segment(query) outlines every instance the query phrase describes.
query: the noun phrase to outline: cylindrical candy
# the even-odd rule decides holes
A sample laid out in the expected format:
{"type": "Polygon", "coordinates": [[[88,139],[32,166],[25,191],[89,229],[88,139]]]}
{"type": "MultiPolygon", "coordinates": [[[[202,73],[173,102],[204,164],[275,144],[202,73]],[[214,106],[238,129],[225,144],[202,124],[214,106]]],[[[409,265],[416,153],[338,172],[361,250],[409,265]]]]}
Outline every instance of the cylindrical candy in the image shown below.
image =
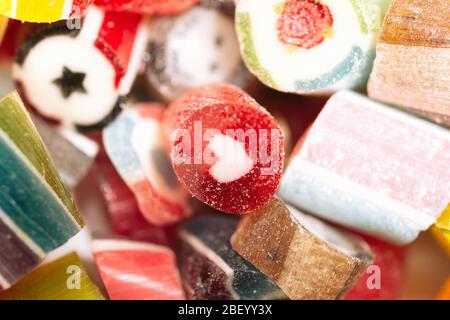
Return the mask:
{"type": "Polygon", "coordinates": [[[177,14],[191,7],[200,1],[198,0],[94,0],[95,4],[109,10],[124,12],[131,12],[150,15],[170,15],[177,14]]]}
{"type": "Polygon", "coordinates": [[[177,222],[187,217],[192,213],[189,205],[190,195],[179,183],[171,165],[166,144],[167,140],[164,136],[162,124],[163,107],[156,105],[140,105],[127,109],[112,123],[103,131],[103,141],[106,152],[122,178],[135,195],[141,212],[148,221],[155,225],[164,225],[177,222]]]}
{"type": "Polygon", "coordinates": [[[47,23],[65,19],[80,18],[92,0],[3,0],[0,4],[0,14],[18,20],[32,22],[47,23]]]}
{"type": "Polygon", "coordinates": [[[236,24],[243,57],[249,69],[265,84],[280,91],[302,94],[309,93],[328,93],[344,88],[353,88],[365,85],[371,69],[375,51],[375,41],[390,0],[365,1],[361,0],[322,0],[240,0],[237,5],[236,24]]]}
{"type": "Polygon", "coordinates": [[[151,90],[165,101],[171,101],[178,97],[185,91],[194,87],[220,82],[228,82],[243,88],[248,88],[254,78],[246,69],[241,59],[238,42],[235,32],[233,18],[225,14],[220,8],[196,7],[179,16],[155,19],[151,20],[150,39],[148,50],[149,55],[146,70],[146,74],[151,90]]]}
{"type": "Polygon", "coordinates": [[[13,71],[13,75],[28,105],[40,115],[52,121],[68,127],[89,130],[97,129],[105,125],[117,115],[121,108],[122,97],[128,93],[139,69],[147,38],[146,24],[141,16],[135,14],[106,12],[92,6],[88,11],[81,30],[73,29],[57,24],[36,33],[25,42],[17,54],[13,71]]]}
{"type": "Polygon", "coordinates": [[[197,198],[214,208],[225,212],[241,214],[263,206],[273,195],[277,189],[283,168],[284,146],[283,134],[273,117],[244,92],[230,85],[219,84],[197,88],[188,92],[171,105],[166,115],[166,132],[171,141],[171,158],[176,173],[181,183],[197,198]]]}
{"type": "Polygon", "coordinates": [[[450,186],[450,172],[447,167],[450,162],[450,131],[426,121],[389,107],[352,92],[343,91],[334,95],[328,102],[309,131],[298,144],[297,150],[283,176],[279,192],[280,196],[289,203],[326,219],[397,244],[406,244],[414,240],[420,231],[428,229],[446,208],[449,202],[450,186]]]}

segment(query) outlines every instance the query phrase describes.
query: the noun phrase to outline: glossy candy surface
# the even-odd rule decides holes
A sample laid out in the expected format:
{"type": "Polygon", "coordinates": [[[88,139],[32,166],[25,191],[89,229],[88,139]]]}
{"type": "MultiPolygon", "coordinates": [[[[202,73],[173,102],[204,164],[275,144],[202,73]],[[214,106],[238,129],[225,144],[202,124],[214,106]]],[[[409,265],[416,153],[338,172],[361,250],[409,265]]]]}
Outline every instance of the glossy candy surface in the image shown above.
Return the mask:
{"type": "Polygon", "coordinates": [[[122,97],[128,93],[137,73],[146,43],[146,27],[142,17],[136,14],[108,12],[92,6],[88,11],[81,30],[64,25],[55,24],[32,35],[22,46],[17,55],[13,70],[13,76],[29,107],[46,119],[64,126],[85,131],[99,129],[111,121],[120,111],[122,104],[122,97]]]}
{"type": "Polygon", "coordinates": [[[182,185],[197,198],[216,209],[230,213],[240,214],[254,210],[267,202],[277,189],[283,166],[284,151],[283,147],[284,141],[282,131],[272,116],[243,91],[230,85],[218,84],[191,90],[171,105],[165,116],[166,135],[171,139],[171,156],[174,169],[182,185]]]}
{"type": "Polygon", "coordinates": [[[109,10],[117,11],[122,12],[131,12],[143,14],[154,15],[170,15],[177,14],[183,11],[188,9],[200,1],[198,0],[94,0],[95,4],[109,10]]]}
{"type": "Polygon", "coordinates": [[[112,300],[184,300],[185,296],[181,286],[174,253],[168,248],[151,244],[121,240],[94,240],[93,244],[94,256],[102,278],[109,295],[112,300]]]}
{"type": "Polygon", "coordinates": [[[373,101],[355,93],[343,91],[338,93],[331,98],[309,131],[299,143],[297,150],[284,174],[279,192],[283,199],[307,211],[329,220],[394,243],[405,244],[414,240],[420,231],[428,229],[442,213],[449,203],[450,186],[450,172],[447,167],[450,162],[450,132],[446,129],[373,101]]]}

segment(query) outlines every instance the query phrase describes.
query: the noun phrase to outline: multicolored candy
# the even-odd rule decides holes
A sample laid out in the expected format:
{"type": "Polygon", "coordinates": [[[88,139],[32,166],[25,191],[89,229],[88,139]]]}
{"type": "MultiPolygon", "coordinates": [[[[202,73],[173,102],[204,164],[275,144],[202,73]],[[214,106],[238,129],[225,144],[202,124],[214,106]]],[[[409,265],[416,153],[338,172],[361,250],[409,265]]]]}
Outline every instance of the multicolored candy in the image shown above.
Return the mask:
{"type": "Polygon", "coordinates": [[[92,0],[10,0],[3,0],[0,4],[0,15],[4,15],[17,20],[31,22],[48,23],[68,19],[81,18],[84,12],[92,0]]]}
{"type": "Polygon", "coordinates": [[[450,39],[449,35],[450,5],[448,1],[436,0],[394,0],[387,14],[377,43],[374,70],[371,76],[368,87],[369,95],[374,98],[410,111],[433,121],[450,127],[450,39]]]}
{"type": "Polygon", "coordinates": [[[166,132],[171,141],[171,157],[175,172],[183,186],[199,199],[214,208],[225,212],[240,214],[251,211],[264,205],[276,191],[283,168],[284,148],[284,139],[282,131],[272,116],[243,91],[230,85],[218,84],[192,89],[171,105],[165,117],[166,132]]]}
{"type": "Polygon", "coordinates": [[[81,30],[69,28],[58,24],[37,32],[24,43],[17,54],[13,70],[13,75],[28,105],[43,117],[67,127],[86,131],[100,128],[110,122],[121,110],[123,96],[128,94],[138,71],[147,40],[147,27],[144,19],[139,14],[106,12],[92,6],[88,11],[81,30]]]}
{"type": "Polygon", "coordinates": [[[428,229],[449,204],[450,184],[450,172],[447,167],[450,162],[450,131],[402,112],[377,103],[355,93],[343,91],[338,93],[331,98],[309,131],[300,142],[283,177],[279,193],[282,198],[298,207],[329,220],[398,244],[405,244],[414,240],[420,231],[428,229]]]}
{"type": "Polygon", "coordinates": [[[211,299],[233,300],[282,299],[286,298],[283,292],[271,280],[245,260],[231,248],[230,239],[239,221],[232,217],[214,215],[195,219],[188,222],[182,229],[179,234],[180,245],[179,258],[180,271],[188,299],[201,300],[211,299]]]}
{"type": "Polygon", "coordinates": [[[247,260],[269,277],[283,290],[290,299],[339,299],[361,275],[371,263],[373,259],[369,246],[361,239],[332,227],[311,216],[304,214],[292,207],[288,207],[279,198],[272,198],[265,206],[245,216],[231,239],[232,246],[243,258],[247,260]]]}
{"type": "Polygon", "coordinates": [[[176,264],[175,255],[169,248],[151,244],[121,240],[94,240],[93,245],[94,256],[102,278],[109,295],[112,300],[184,300],[185,296],[181,284],[176,264]]]}
{"type": "Polygon", "coordinates": [[[94,0],[94,3],[99,6],[103,7],[108,10],[123,12],[131,12],[143,14],[154,15],[170,15],[177,14],[188,9],[200,1],[198,0],[94,0]]]}
{"type": "Polygon", "coordinates": [[[98,287],[92,281],[79,258],[75,253],[71,253],[57,260],[41,266],[25,277],[12,288],[4,292],[0,293],[0,300],[105,300],[98,287]]]}
{"type": "Polygon", "coordinates": [[[181,187],[173,170],[167,151],[167,143],[162,126],[163,107],[156,105],[141,105],[127,109],[112,123],[103,131],[103,142],[107,153],[122,178],[135,195],[141,212],[148,221],[155,225],[165,225],[177,222],[189,216],[192,212],[188,201],[192,198],[189,193],[181,187]]]}
{"type": "Polygon", "coordinates": [[[77,209],[68,191],[61,180],[36,129],[30,119],[17,93],[12,93],[0,101],[0,230],[0,290],[8,288],[18,280],[38,265],[47,253],[63,244],[81,230],[83,224],[77,209]]]}
{"type": "Polygon", "coordinates": [[[172,101],[186,91],[195,87],[220,82],[228,82],[243,88],[248,88],[254,79],[246,69],[240,57],[239,46],[235,32],[233,18],[229,16],[219,7],[196,7],[179,16],[155,19],[151,21],[150,40],[148,50],[149,58],[147,63],[146,74],[151,90],[165,101],[172,101]]]}
{"type": "Polygon", "coordinates": [[[236,16],[236,25],[241,47],[242,56],[249,69],[266,85],[280,91],[300,94],[311,93],[325,94],[345,88],[355,88],[365,86],[370,72],[375,54],[375,42],[390,0],[375,0],[371,1],[357,0],[319,0],[240,0],[237,5],[236,16]]]}

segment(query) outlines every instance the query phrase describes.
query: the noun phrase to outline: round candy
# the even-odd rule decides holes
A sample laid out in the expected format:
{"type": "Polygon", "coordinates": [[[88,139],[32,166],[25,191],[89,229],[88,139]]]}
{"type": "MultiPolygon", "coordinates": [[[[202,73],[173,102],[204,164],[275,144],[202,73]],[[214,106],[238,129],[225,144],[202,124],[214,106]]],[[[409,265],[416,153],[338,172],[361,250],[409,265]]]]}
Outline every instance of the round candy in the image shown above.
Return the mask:
{"type": "Polygon", "coordinates": [[[70,18],[80,18],[92,0],[3,0],[0,4],[0,14],[22,21],[33,22],[47,23],[70,18]]]}
{"type": "Polygon", "coordinates": [[[280,128],[272,116],[243,91],[231,85],[219,84],[192,89],[171,105],[166,115],[166,133],[171,139],[171,157],[176,174],[181,182],[194,196],[214,208],[225,212],[240,214],[252,211],[264,205],[275,193],[279,183],[283,165],[284,152],[283,148],[284,138],[280,128]]]}
{"type": "Polygon", "coordinates": [[[390,0],[361,1],[347,0],[336,1],[330,0],[319,1],[315,0],[240,0],[237,5],[236,16],[236,24],[243,58],[251,72],[267,85],[280,91],[301,94],[314,93],[327,94],[345,88],[356,88],[365,86],[370,72],[375,54],[375,42],[390,0]]]}
{"type": "Polygon", "coordinates": [[[60,25],[54,25],[33,35],[22,46],[17,55],[13,70],[13,76],[29,106],[43,117],[68,127],[74,127],[82,131],[98,129],[108,123],[120,112],[122,99],[129,91],[137,73],[146,42],[146,25],[141,17],[135,14],[107,12],[92,7],[88,12],[81,30],[72,30],[60,25]]]}
{"type": "Polygon", "coordinates": [[[144,14],[155,15],[170,15],[179,13],[187,9],[196,4],[200,0],[95,0],[95,4],[103,7],[108,10],[121,11],[132,12],[144,14]]]}
{"type": "Polygon", "coordinates": [[[187,90],[197,86],[220,82],[229,82],[241,87],[247,87],[253,78],[247,70],[241,59],[238,41],[236,36],[232,17],[226,15],[220,7],[196,7],[180,16],[156,19],[152,21],[150,36],[149,55],[146,71],[146,75],[152,91],[166,101],[171,101],[178,97],[187,90]]]}

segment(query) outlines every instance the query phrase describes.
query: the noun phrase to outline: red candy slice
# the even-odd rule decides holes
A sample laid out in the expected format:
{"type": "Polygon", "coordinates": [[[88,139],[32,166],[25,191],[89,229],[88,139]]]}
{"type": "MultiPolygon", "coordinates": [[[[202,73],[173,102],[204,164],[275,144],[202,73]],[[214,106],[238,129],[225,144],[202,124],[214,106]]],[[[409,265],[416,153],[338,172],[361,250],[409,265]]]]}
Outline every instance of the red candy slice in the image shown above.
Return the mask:
{"type": "Polygon", "coordinates": [[[324,32],[333,25],[333,18],[329,8],[315,0],[288,0],[285,4],[283,12],[278,21],[278,36],[281,41],[288,45],[292,45],[307,49],[313,48],[321,43],[324,39],[324,32]]]}
{"type": "Polygon", "coordinates": [[[278,186],[283,166],[284,151],[283,149],[284,139],[282,131],[272,116],[243,91],[231,85],[219,84],[193,89],[171,105],[165,117],[166,132],[171,141],[171,157],[176,174],[184,187],[199,199],[214,208],[225,212],[240,214],[252,211],[264,205],[274,194],[278,186]]]}
{"type": "Polygon", "coordinates": [[[198,0],[95,0],[95,4],[109,10],[118,11],[125,11],[153,15],[170,15],[177,14],[181,12],[186,10],[194,5],[200,1],[198,0]]]}

